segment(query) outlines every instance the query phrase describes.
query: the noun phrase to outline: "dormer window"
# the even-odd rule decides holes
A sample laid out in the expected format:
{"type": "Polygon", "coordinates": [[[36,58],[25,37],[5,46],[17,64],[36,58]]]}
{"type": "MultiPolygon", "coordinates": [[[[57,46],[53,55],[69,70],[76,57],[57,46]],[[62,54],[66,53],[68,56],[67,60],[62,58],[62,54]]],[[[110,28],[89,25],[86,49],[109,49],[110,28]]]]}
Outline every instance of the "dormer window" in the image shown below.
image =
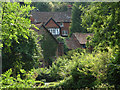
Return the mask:
{"type": "Polygon", "coordinates": [[[60,27],[64,27],[64,24],[62,23],[60,23],[60,27]]]}
{"type": "Polygon", "coordinates": [[[36,18],[34,22],[37,23],[37,22],[36,18]]]}

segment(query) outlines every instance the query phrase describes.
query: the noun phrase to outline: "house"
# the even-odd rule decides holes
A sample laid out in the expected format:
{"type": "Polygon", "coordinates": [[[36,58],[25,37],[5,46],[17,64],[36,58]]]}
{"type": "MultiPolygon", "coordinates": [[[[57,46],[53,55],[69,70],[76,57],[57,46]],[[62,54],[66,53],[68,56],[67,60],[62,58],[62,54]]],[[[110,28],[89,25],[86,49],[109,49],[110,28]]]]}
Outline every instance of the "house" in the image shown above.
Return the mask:
{"type": "Polygon", "coordinates": [[[43,54],[48,54],[49,55],[50,54],[51,57],[57,56],[55,57],[62,56],[64,54],[63,49],[63,44],[57,41],[56,39],[48,29],[41,23],[42,24],[35,24],[37,28],[38,26],[39,30],[38,30],[34,28],[31,29],[35,30],[38,34],[38,35],[42,35],[43,37],[43,39],[39,42],[37,42],[41,44],[40,45],[43,50],[43,54]],[[47,53],[48,51],[49,53],[47,53]]]}
{"type": "Polygon", "coordinates": [[[93,36],[93,34],[91,33],[73,33],[71,37],[68,39],[66,39],[66,43],[68,48],[69,48],[69,50],[80,48],[85,49],[86,47],[87,39],[85,39],[89,36],[93,36]]]}
{"type": "Polygon", "coordinates": [[[38,24],[43,23],[44,26],[51,32],[54,37],[55,35],[55,37],[60,35],[65,37],[69,35],[70,31],[69,32],[69,28],[71,21],[71,10],[69,9],[68,11],[64,12],[43,12],[35,11],[31,11],[31,15],[30,19],[32,24],[38,24]]]}
{"type": "Polygon", "coordinates": [[[57,37],[61,35],[61,28],[56,21],[52,18],[50,18],[47,22],[46,24],[45,22],[45,27],[49,30],[54,37],[57,37]]]}

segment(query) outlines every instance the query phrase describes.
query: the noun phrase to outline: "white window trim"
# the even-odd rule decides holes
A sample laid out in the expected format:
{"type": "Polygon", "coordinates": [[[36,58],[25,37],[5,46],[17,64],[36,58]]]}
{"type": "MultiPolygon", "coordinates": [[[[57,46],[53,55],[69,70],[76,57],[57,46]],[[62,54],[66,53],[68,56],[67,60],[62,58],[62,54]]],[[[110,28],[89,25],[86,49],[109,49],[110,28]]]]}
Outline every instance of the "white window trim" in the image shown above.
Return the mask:
{"type": "Polygon", "coordinates": [[[64,27],[64,24],[62,23],[60,23],[60,27],[64,27]]]}
{"type": "Polygon", "coordinates": [[[50,28],[47,30],[51,31],[49,32],[53,34],[51,35],[59,35],[60,33],[60,29],[58,28],[50,28]]]}

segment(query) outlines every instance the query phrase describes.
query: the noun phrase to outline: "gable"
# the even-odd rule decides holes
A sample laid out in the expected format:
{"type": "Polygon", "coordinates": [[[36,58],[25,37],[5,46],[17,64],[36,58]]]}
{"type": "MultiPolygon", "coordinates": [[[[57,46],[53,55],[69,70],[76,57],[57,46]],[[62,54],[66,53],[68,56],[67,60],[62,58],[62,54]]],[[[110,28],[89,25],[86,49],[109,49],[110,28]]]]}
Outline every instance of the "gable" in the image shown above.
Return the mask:
{"type": "Polygon", "coordinates": [[[52,27],[56,28],[60,28],[60,26],[56,23],[58,22],[54,22],[56,21],[52,18],[51,17],[45,25],[45,27],[54,28],[52,27]]]}

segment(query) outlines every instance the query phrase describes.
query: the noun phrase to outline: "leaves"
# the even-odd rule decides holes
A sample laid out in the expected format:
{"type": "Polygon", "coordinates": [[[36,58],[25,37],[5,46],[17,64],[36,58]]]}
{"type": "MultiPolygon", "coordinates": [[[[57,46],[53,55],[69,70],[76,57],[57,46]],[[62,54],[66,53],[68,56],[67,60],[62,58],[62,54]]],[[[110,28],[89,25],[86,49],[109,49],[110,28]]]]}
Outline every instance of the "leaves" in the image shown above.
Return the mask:
{"type": "Polygon", "coordinates": [[[95,47],[99,47],[100,45],[103,49],[107,47],[108,46],[114,47],[116,43],[117,44],[120,44],[117,41],[120,37],[115,35],[115,34],[113,33],[119,31],[117,24],[119,23],[119,18],[116,17],[119,17],[118,12],[120,12],[119,7],[120,6],[116,6],[120,4],[119,2],[117,3],[108,3],[100,2],[98,3],[91,3],[91,5],[90,5],[86,8],[82,9],[83,12],[82,17],[82,24],[86,29],[87,27],[87,30],[95,34],[94,35],[94,36],[92,40],[92,45],[95,47]],[[113,31],[114,29],[114,32],[113,31]]]}
{"type": "Polygon", "coordinates": [[[24,38],[28,39],[28,33],[29,35],[28,31],[29,33],[28,29],[30,26],[29,27],[30,23],[30,20],[25,18],[30,16],[26,13],[30,13],[29,12],[31,9],[30,5],[26,6],[22,6],[20,7],[19,3],[16,2],[12,3],[6,2],[8,3],[2,3],[3,7],[3,14],[2,19],[3,17],[2,25],[2,29],[3,35],[2,33],[4,43],[7,45],[11,45],[11,42],[7,42],[6,39],[8,39],[9,36],[11,40],[12,39],[16,39],[15,40],[17,43],[18,41],[17,37],[20,35],[23,35],[24,38]]]}

